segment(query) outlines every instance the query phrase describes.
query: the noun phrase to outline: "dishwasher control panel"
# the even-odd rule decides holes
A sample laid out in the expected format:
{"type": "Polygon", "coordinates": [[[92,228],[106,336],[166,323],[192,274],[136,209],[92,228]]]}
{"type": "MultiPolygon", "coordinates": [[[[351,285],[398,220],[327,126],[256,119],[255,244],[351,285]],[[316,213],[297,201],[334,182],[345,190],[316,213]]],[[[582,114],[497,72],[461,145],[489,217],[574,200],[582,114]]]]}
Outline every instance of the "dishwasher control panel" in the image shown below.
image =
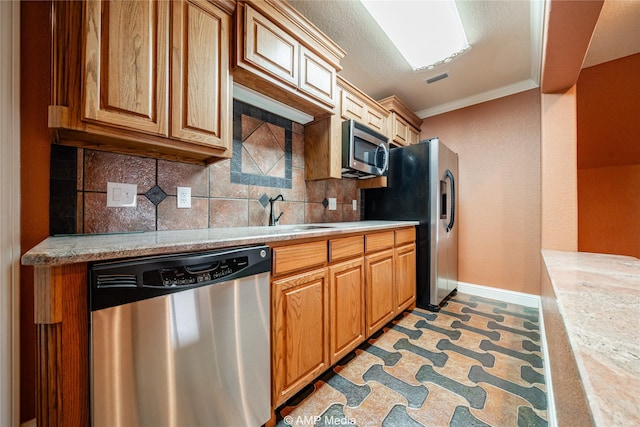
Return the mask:
{"type": "Polygon", "coordinates": [[[91,284],[90,303],[92,311],[134,301],[168,294],[188,288],[194,288],[218,283],[258,274],[271,272],[271,254],[267,245],[261,245],[213,251],[146,257],[114,261],[100,262],[91,264],[89,270],[89,280],[91,284]]]}
{"type": "Polygon", "coordinates": [[[199,283],[204,283],[229,276],[240,271],[248,266],[248,257],[244,256],[218,260],[211,264],[205,264],[193,266],[187,266],[144,272],[144,284],[147,286],[172,286],[191,285],[199,283]]]}

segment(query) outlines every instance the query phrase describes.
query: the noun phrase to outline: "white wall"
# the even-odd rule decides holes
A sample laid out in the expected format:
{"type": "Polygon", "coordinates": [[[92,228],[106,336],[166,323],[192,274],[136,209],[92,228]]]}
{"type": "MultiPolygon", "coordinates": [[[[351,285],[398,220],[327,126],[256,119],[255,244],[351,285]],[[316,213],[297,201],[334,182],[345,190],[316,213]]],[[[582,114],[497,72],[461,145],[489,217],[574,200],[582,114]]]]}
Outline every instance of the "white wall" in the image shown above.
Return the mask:
{"type": "Polygon", "coordinates": [[[19,116],[20,106],[19,100],[20,42],[19,34],[20,14],[20,3],[16,1],[0,1],[0,193],[2,197],[0,201],[0,426],[17,426],[19,422],[19,377],[18,352],[19,346],[18,309],[20,242],[20,152],[19,116]]]}

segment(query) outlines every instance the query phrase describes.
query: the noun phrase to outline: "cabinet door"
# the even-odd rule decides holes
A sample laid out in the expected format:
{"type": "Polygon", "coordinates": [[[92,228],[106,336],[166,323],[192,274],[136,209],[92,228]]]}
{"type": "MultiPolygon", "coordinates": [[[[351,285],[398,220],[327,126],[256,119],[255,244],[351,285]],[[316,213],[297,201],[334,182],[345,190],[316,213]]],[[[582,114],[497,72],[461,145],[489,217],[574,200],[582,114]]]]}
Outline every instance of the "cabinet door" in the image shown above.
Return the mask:
{"type": "Polygon", "coordinates": [[[390,249],[371,255],[365,256],[366,294],[367,311],[366,315],[367,331],[367,336],[369,336],[383,326],[393,318],[395,313],[394,294],[394,250],[390,249]]]}
{"type": "Polygon", "coordinates": [[[366,118],[366,124],[383,135],[387,135],[387,116],[383,112],[379,111],[372,108],[368,108],[366,118]]]}
{"type": "Polygon", "coordinates": [[[190,0],[174,2],[172,12],[172,24],[171,123],[170,136],[177,139],[229,149],[231,138],[231,112],[232,108],[229,84],[229,42],[231,17],[206,1],[190,0]]]}
{"type": "Polygon", "coordinates": [[[367,109],[364,103],[360,98],[346,90],[343,89],[341,99],[341,116],[346,119],[353,119],[362,123],[366,122],[367,109]]]}
{"type": "Polygon", "coordinates": [[[408,136],[409,128],[408,124],[400,117],[394,113],[393,116],[393,141],[400,145],[406,145],[408,140],[408,136]]]}
{"type": "Polygon", "coordinates": [[[307,94],[328,105],[335,106],[335,93],[336,87],[335,83],[336,77],[336,72],[334,68],[312,52],[300,44],[300,74],[299,89],[307,94]]]}
{"type": "Polygon", "coordinates": [[[267,18],[246,4],[245,17],[245,35],[244,57],[249,62],[282,81],[296,87],[298,86],[298,67],[299,43],[267,18]]]}
{"type": "Polygon", "coordinates": [[[400,313],[411,305],[415,301],[416,295],[416,258],[415,243],[395,248],[395,308],[396,314],[400,313]]]}
{"type": "Polygon", "coordinates": [[[87,1],[85,17],[85,47],[84,64],[83,119],[154,134],[167,136],[168,82],[169,2],[148,0],[134,1],[87,1]]]}
{"type": "Polygon", "coordinates": [[[364,264],[363,257],[353,260],[334,265],[329,268],[330,288],[330,301],[331,331],[330,364],[333,365],[364,340],[365,326],[364,264]]]}
{"type": "Polygon", "coordinates": [[[329,319],[328,276],[326,267],[309,272],[272,281],[273,303],[272,311],[273,391],[273,405],[278,406],[329,367],[329,319]]]}
{"type": "Polygon", "coordinates": [[[419,132],[415,130],[411,127],[409,127],[408,130],[408,144],[417,144],[419,140],[419,132]]]}

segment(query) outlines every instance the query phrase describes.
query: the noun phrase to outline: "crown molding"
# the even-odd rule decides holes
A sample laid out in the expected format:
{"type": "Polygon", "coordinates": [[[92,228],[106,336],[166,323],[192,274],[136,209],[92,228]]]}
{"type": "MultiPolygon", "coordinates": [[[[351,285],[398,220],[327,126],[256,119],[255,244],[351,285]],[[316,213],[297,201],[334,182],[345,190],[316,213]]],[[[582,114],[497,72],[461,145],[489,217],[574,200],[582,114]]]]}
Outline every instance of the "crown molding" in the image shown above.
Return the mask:
{"type": "Polygon", "coordinates": [[[417,111],[416,115],[422,119],[452,111],[492,100],[522,92],[539,87],[539,83],[531,79],[527,79],[519,82],[496,89],[488,91],[468,97],[460,99],[433,107],[417,111]]]}

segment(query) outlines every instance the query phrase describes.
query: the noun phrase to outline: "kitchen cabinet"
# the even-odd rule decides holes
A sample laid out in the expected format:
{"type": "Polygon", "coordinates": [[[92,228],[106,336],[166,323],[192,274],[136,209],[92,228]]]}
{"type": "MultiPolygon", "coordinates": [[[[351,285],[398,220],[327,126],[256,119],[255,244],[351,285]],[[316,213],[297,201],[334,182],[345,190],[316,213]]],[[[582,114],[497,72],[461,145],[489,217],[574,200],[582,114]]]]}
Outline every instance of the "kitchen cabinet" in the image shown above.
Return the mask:
{"type": "MultiPolygon", "coordinates": [[[[305,179],[310,180],[315,180],[333,178],[341,178],[342,170],[342,124],[344,120],[353,119],[368,126],[384,135],[388,135],[389,112],[375,101],[340,76],[337,76],[337,96],[339,101],[336,114],[321,118],[305,126],[305,179]]],[[[363,181],[369,182],[374,185],[361,187],[378,187],[386,185],[386,177],[381,177],[365,180],[359,180],[358,185],[363,181]]]]}
{"type": "Polygon", "coordinates": [[[369,336],[393,319],[395,313],[394,292],[394,276],[395,272],[394,263],[394,231],[368,234],[365,237],[365,248],[366,252],[365,261],[366,305],[367,309],[366,322],[367,336],[369,336]]]}
{"type": "Polygon", "coordinates": [[[330,317],[331,321],[330,348],[330,365],[334,364],[360,344],[365,339],[365,310],[364,281],[364,263],[362,258],[351,260],[329,267],[330,287],[330,317]]]}
{"type": "Polygon", "coordinates": [[[394,277],[395,281],[395,312],[399,314],[415,303],[416,297],[416,251],[414,242],[403,246],[396,247],[394,251],[395,269],[394,277]]]}
{"type": "Polygon", "coordinates": [[[341,92],[341,97],[340,112],[343,119],[353,119],[363,124],[384,135],[388,133],[387,129],[390,112],[384,108],[379,104],[347,81],[339,77],[337,82],[341,92]]]}
{"type": "Polygon", "coordinates": [[[365,235],[366,243],[365,270],[367,316],[366,317],[367,336],[373,334],[396,316],[415,304],[416,292],[416,269],[415,228],[408,228],[399,230],[365,235]]]}
{"type": "Polygon", "coordinates": [[[365,308],[364,263],[363,259],[364,247],[364,239],[362,235],[329,240],[329,257],[330,261],[353,258],[349,260],[330,265],[329,270],[330,292],[330,365],[334,364],[360,344],[365,339],[365,308]]]}
{"type": "Polygon", "coordinates": [[[418,142],[422,123],[422,119],[417,116],[396,96],[391,96],[378,101],[382,106],[391,112],[389,137],[391,142],[399,146],[414,144],[418,142]]]}
{"type": "Polygon", "coordinates": [[[181,161],[205,164],[231,156],[232,106],[230,59],[231,16],[234,7],[230,2],[197,0],[119,2],[103,1],[53,1],[53,59],[52,104],[49,108],[49,126],[53,131],[55,141],[67,145],[181,161]]]}
{"type": "Polygon", "coordinates": [[[273,403],[276,407],[284,402],[330,366],[329,353],[329,288],[327,267],[314,270],[272,281],[272,374],[273,403]]]}
{"type": "Polygon", "coordinates": [[[274,0],[242,1],[238,3],[236,17],[236,36],[234,71],[234,78],[236,82],[300,110],[315,115],[332,114],[336,103],[336,74],[341,68],[339,63],[345,54],[340,48],[286,2],[274,0]]]}

